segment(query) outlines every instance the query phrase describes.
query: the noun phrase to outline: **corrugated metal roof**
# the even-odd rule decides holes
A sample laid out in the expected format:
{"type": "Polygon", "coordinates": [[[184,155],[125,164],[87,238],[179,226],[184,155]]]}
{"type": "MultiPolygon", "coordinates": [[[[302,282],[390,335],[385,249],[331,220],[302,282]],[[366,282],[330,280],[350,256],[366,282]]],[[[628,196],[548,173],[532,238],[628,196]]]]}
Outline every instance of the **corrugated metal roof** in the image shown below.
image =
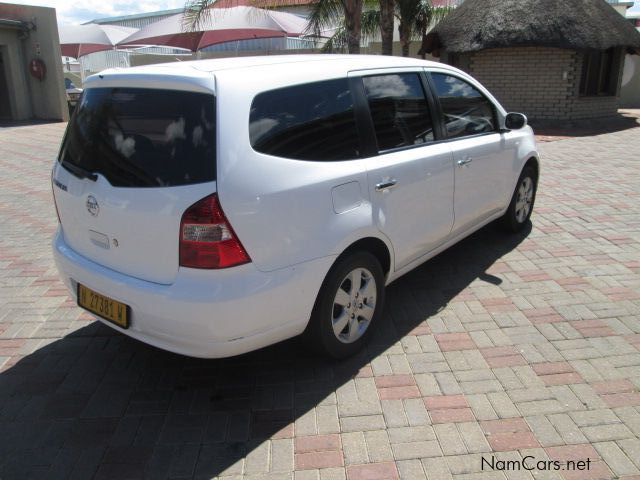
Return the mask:
{"type": "Polygon", "coordinates": [[[159,16],[173,15],[185,11],[181,8],[176,9],[166,10],[160,11],[137,14],[114,17],[108,17],[96,19],[90,21],[85,23],[109,23],[121,21],[133,20],[147,18],[151,18],[159,16]]]}

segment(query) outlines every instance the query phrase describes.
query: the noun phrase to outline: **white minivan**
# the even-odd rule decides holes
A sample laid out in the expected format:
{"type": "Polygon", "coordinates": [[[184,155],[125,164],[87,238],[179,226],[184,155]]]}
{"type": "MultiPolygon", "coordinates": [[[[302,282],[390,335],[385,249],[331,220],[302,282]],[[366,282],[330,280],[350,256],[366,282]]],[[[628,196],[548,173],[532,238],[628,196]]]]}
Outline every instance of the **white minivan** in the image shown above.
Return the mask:
{"type": "Polygon", "coordinates": [[[339,359],[359,350],[380,321],[386,285],[498,217],[513,232],[528,223],[535,198],[540,164],[534,138],[523,114],[507,113],[485,88],[464,72],[443,64],[388,56],[307,55],[222,59],[108,70],[87,79],[82,100],[69,124],[51,178],[60,223],[52,247],[61,277],[81,306],[118,331],[158,347],[194,357],[226,357],[249,351],[304,333],[315,348],[339,359]]]}

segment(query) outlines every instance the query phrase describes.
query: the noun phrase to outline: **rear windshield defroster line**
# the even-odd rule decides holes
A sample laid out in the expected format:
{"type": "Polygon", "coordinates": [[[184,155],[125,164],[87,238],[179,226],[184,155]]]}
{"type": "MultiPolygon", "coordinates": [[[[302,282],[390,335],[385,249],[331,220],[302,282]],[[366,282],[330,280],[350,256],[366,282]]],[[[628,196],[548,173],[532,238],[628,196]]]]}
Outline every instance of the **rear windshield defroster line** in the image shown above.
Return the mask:
{"type": "Polygon", "coordinates": [[[85,90],[82,102],[70,121],[60,154],[59,162],[78,177],[78,172],[87,172],[86,176],[98,174],[103,175],[111,185],[118,187],[162,187],[186,185],[214,181],[216,173],[215,98],[212,94],[170,90],[127,88],[94,88],[85,90]]]}

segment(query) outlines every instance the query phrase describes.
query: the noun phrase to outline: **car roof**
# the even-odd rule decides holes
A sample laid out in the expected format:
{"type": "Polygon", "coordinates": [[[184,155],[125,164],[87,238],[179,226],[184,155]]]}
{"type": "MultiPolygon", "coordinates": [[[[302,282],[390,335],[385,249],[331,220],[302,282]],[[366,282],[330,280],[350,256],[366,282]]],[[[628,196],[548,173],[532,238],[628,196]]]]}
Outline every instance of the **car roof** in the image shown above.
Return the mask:
{"type": "Polygon", "coordinates": [[[133,67],[108,69],[85,79],[84,85],[86,89],[104,87],[159,88],[183,90],[205,93],[215,93],[220,84],[233,85],[248,78],[262,87],[278,84],[284,85],[287,78],[292,84],[341,77],[351,72],[395,68],[436,68],[459,73],[457,69],[446,64],[413,58],[376,55],[305,54],[307,55],[278,55],[197,60],[184,62],[176,62],[133,67]]]}
{"type": "Polygon", "coordinates": [[[199,76],[200,72],[213,73],[223,71],[273,66],[290,67],[305,63],[312,68],[335,69],[336,71],[384,68],[403,67],[420,67],[435,66],[453,69],[447,65],[440,63],[412,58],[375,55],[305,54],[307,55],[278,55],[209,59],[158,64],[137,67],[108,69],[100,73],[104,75],[113,73],[139,75],[143,74],[160,75],[164,74],[173,75],[199,76]]]}

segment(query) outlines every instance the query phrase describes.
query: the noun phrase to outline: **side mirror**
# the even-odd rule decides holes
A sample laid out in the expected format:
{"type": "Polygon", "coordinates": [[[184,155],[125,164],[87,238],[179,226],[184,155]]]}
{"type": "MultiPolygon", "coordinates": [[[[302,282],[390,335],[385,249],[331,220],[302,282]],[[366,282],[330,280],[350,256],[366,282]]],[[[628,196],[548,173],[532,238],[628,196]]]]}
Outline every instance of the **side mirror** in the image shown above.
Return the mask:
{"type": "Polygon", "coordinates": [[[527,118],[524,114],[518,113],[508,113],[505,119],[505,125],[506,129],[511,130],[517,130],[522,128],[527,125],[527,118]]]}

